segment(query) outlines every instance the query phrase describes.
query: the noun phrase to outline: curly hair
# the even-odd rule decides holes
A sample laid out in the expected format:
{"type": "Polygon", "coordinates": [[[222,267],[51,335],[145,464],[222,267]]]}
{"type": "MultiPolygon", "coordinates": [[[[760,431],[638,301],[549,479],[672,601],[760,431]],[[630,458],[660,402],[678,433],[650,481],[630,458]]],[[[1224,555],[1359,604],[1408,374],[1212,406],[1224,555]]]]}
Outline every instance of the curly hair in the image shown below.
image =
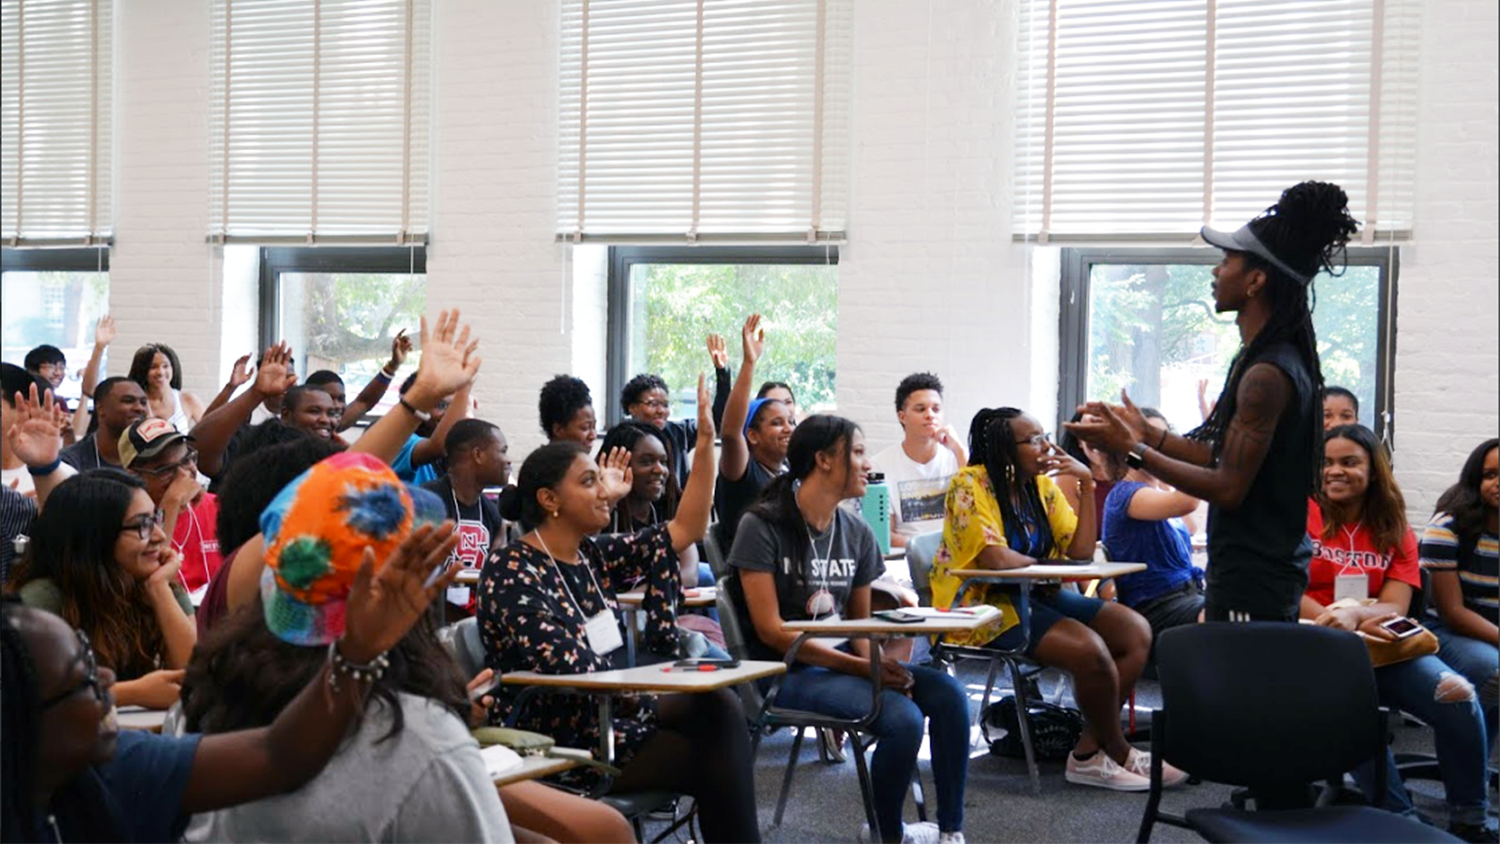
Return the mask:
{"type": "Polygon", "coordinates": [[[895,407],[898,412],[904,409],[905,403],[912,393],[923,390],[931,390],[937,392],[941,398],[943,391],[943,384],[937,376],[928,372],[922,372],[909,375],[902,379],[896,390],[895,397],[895,407]]]}
{"type": "Polygon", "coordinates": [[[542,386],[539,397],[539,414],[542,431],[550,440],[554,435],[553,430],[554,426],[566,426],[581,409],[592,405],[591,393],[586,383],[575,377],[561,374],[554,377],[542,386]]]}
{"type": "Polygon", "coordinates": [[[658,389],[669,394],[669,388],[661,377],[655,374],[644,373],[635,375],[624,386],[621,391],[621,408],[628,408],[638,402],[644,393],[654,389],[658,389]]]}

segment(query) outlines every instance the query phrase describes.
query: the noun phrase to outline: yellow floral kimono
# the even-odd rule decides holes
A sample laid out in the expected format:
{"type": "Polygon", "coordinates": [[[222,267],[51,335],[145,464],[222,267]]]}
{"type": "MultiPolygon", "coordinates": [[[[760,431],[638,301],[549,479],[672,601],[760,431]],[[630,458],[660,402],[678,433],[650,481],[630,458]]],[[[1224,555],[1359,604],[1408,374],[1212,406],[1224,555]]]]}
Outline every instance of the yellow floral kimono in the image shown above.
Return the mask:
{"type": "MultiPolygon", "coordinates": [[[[970,567],[986,546],[1009,547],[994,489],[984,466],[969,466],[961,469],[951,480],[946,498],[943,538],[934,557],[930,582],[934,606],[950,607],[963,584],[962,580],[950,574],[951,570],[970,567]]],[[[963,606],[992,605],[1001,611],[998,618],[967,633],[950,634],[945,641],[954,645],[983,646],[1019,623],[1019,616],[1012,600],[1016,587],[990,583],[971,587],[963,600],[963,606]]],[[[1078,518],[1053,480],[1046,476],[1037,476],[1040,496],[1054,537],[1053,558],[1063,558],[1076,530],[1078,518]]]]}

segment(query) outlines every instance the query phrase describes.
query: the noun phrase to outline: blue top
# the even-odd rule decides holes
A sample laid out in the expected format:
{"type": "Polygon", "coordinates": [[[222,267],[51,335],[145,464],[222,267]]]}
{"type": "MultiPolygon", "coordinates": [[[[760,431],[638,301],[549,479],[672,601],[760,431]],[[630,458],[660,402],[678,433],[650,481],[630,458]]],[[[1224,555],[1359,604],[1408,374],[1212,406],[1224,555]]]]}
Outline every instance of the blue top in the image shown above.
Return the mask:
{"type": "Polygon", "coordinates": [[[426,439],[419,435],[411,434],[401,450],[391,464],[391,468],[400,479],[405,482],[418,485],[429,483],[437,480],[440,476],[437,470],[435,461],[414,468],[412,464],[412,455],[416,445],[426,439]]]}
{"type": "Polygon", "coordinates": [[[1180,587],[1194,577],[1191,559],[1191,535],[1179,517],[1163,521],[1149,521],[1132,518],[1128,514],[1129,505],[1136,491],[1147,487],[1142,482],[1122,481],[1113,486],[1105,501],[1103,520],[1105,545],[1112,560],[1147,563],[1149,567],[1144,571],[1116,577],[1118,600],[1127,606],[1135,607],[1180,587]]]}
{"type": "MultiPolygon", "coordinates": [[[[107,806],[99,807],[111,815],[122,840],[134,842],[169,842],[181,840],[188,818],[182,811],[182,799],[189,780],[200,736],[192,734],[178,738],[157,735],[143,730],[121,729],[113,758],[107,763],[88,769],[79,776],[97,778],[107,806]]],[[[71,830],[73,820],[59,813],[56,819],[63,841],[78,840],[85,833],[71,830]]],[[[43,818],[43,828],[36,831],[36,840],[52,841],[57,838],[43,818]]]]}

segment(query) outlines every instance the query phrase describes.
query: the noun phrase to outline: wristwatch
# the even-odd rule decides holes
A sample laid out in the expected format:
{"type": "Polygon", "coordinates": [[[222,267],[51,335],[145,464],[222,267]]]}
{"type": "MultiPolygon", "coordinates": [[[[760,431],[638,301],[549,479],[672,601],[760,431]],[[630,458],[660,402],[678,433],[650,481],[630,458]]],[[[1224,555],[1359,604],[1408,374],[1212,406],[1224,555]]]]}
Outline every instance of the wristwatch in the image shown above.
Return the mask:
{"type": "Polygon", "coordinates": [[[1144,457],[1149,448],[1144,442],[1137,442],[1124,456],[1125,462],[1130,468],[1140,469],[1144,468],[1144,457]]]}
{"type": "Polygon", "coordinates": [[[430,421],[432,417],[430,413],[422,411],[418,409],[403,397],[398,400],[400,406],[409,412],[421,422],[426,422],[430,421]]]}

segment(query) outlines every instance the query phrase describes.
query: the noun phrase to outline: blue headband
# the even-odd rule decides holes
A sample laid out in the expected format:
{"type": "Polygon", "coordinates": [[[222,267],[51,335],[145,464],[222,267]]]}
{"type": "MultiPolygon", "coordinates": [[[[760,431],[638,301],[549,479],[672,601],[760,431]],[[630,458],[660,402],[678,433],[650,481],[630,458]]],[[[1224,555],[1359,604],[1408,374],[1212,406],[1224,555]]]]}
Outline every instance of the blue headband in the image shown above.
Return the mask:
{"type": "Polygon", "coordinates": [[[750,402],[742,432],[742,435],[747,434],[751,428],[761,407],[768,402],[777,401],[776,399],[766,398],[756,398],[750,402]]]}

